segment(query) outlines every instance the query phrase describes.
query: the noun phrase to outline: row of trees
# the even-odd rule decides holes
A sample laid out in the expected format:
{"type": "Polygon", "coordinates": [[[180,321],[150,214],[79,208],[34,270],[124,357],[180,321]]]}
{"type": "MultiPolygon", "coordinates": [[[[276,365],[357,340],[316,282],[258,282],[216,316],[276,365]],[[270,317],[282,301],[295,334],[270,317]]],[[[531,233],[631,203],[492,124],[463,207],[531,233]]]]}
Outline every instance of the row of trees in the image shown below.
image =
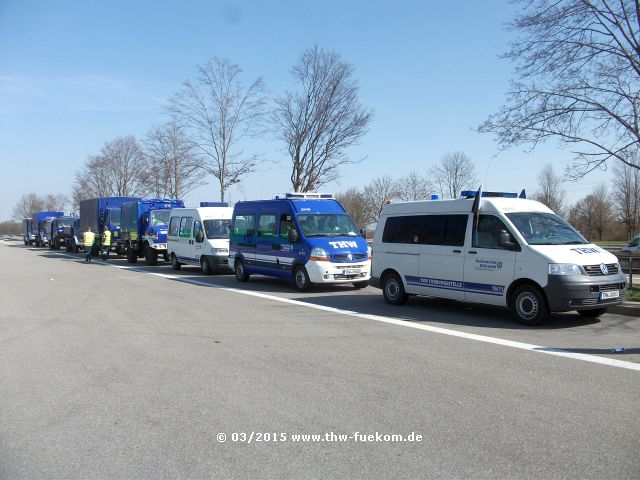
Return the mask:
{"type": "Polygon", "coordinates": [[[341,166],[360,160],[351,158],[347,151],[366,131],[372,119],[372,112],[361,105],[358,99],[359,88],[355,79],[353,67],[342,60],[337,53],[315,46],[305,51],[291,71],[296,88],[275,98],[269,109],[264,82],[260,77],[245,85],[241,78],[242,69],[227,59],[215,58],[197,67],[197,78],[183,82],[182,88],[169,99],[165,111],[169,118],[166,123],[152,128],[141,142],[131,136],[119,137],[105,143],[100,153],[89,157],[81,170],[76,173],[72,197],[75,204],[83,198],[113,195],[131,196],[142,195],[181,197],[205,183],[207,174],[213,176],[218,184],[220,200],[224,201],[229,188],[239,183],[256,169],[261,160],[261,156],[243,150],[245,141],[251,138],[269,136],[283,143],[288,154],[291,167],[291,187],[296,192],[312,191],[336,179],[341,166]]]}
{"type": "Polygon", "coordinates": [[[23,195],[14,207],[12,214],[13,220],[20,221],[24,218],[31,217],[33,213],[41,211],[60,211],[65,212],[70,203],[69,199],[66,195],[60,194],[49,194],[42,196],[38,195],[35,193],[29,193],[23,195]]]}

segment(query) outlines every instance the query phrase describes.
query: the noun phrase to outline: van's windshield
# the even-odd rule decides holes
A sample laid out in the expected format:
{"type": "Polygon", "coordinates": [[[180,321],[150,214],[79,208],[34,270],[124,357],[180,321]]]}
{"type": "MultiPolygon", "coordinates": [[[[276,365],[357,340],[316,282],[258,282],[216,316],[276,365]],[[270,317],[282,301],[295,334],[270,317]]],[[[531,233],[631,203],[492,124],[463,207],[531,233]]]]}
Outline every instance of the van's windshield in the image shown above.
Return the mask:
{"type": "Polygon", "coordinates": [[[306,214],[297,216],[304,237],[330,237],[359,236],[358,229],[351,218],[345,214],[306,214]]]}
{"type": "Polygon", "coordinates": [[[506,215],[522,235],[529,245],[559,245],[588,244],[587,240],[581,235],[569,224],[559,216],[549,213],[528,212],[524,213],[510,213],[506,215]]]}
{"type": "Polygon", "coordinates": [[[209,239],[229,239],[230,225],[231,221],[228,219],[216,219],[212,220],[203,220],[206,236],[209,239]]]}

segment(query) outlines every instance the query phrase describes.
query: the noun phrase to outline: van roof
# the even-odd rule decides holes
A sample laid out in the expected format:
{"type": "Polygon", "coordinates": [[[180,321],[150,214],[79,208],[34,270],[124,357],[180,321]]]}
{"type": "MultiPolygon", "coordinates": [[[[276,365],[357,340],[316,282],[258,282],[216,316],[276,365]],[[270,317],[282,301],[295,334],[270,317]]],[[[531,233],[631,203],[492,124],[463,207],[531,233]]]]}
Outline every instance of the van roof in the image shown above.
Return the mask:
{"type": "Polygon", "coordinates": [[[259,208],[265,211],[270,206],[289,205],[294,209],[295,213],[304,214],[317,214],[340,213],[346,213],[340,203],[334,199],[275,199],[271,200],[242,201],[235,204],[236,211],[242,211],[247,212],[259,208]]]}
{"type": "Polygon", "coordinates": [[[182,215],[186,213],[193,213],[197,212],[199,216],[203,219],[211,219],[215,218],[224,219],[230,219],[233,209],[230,207],[183,207],[171,209],[170,217],[182,215]]]}
{"type": "MultiPolygon", "coordinates": [[[[472,209],[473,199],[460,198],[451,200],[426,200],[407,202],[400,202],[388,204],[383,207],[382,215],[402,214],[433,213],[470,213],[472,209]]],[[[554,212],[541,203],[533,200],[518,198],[485,197],[480,199],[480,212],[490,212],[494,213],[499,212],[505,213],[522,212],[533,212],[552,213],[554,212]]]]}

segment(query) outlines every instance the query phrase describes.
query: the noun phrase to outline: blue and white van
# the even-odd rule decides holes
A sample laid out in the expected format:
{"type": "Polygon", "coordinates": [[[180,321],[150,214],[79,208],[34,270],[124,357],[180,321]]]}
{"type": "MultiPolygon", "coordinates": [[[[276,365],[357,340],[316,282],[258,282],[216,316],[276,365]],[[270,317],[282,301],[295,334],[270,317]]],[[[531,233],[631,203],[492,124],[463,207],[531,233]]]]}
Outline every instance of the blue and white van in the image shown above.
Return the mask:
{"type": "Polygon", "coordinates": [[[339,202],[330,194],[304,193],[290,193],[272,200],[250,201],[239,202],[235,205],[232,219],[229,256],[229,265],[233,267],[238,281],[245,282],[252,273],[292,279],[298,291],[306,291],[314,284],[352,283],[356,288],[366,288],[370,275],[371,251],[355,224],[339,202]]]}

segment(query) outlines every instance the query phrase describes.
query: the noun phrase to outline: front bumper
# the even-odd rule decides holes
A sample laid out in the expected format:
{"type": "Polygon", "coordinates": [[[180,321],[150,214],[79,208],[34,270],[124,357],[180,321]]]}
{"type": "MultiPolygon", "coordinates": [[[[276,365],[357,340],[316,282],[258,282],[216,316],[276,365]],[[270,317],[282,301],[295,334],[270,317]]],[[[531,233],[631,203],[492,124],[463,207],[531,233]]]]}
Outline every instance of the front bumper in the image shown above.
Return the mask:
{"type": "Polygon", "coordinates": [[[348,283],[364,281],[368,281],[370,277],[371,265],[370,261],[354,263],[337,263],[322,261],[307,261],[306,266],[310,281],[314,283],[348,283]]]}
{"type": "Polygon", "coordinates": [[[582,275],[576,276],[560,276],[552,275],[548,276],[548,283],[544,289],[549,305],[550,311],[559,312],[577,310],[586,310],[598,308],[605,308],[609,306],[621,304],[624,300],[626,281],[623,273],[613,275],[594,277],[582,275]],[[618,292],[618,297],[607,298],[616,294],[610,292],[618,292]]]}
{"type": "Polygon", "coordinates": [[[215,269],[223,271],[228,270],[233,270],[233,268],[229,262],[229,258],[226,254],[224,255],[208,255],[206,256],[209,261],[210,266],[215,269]]]}

